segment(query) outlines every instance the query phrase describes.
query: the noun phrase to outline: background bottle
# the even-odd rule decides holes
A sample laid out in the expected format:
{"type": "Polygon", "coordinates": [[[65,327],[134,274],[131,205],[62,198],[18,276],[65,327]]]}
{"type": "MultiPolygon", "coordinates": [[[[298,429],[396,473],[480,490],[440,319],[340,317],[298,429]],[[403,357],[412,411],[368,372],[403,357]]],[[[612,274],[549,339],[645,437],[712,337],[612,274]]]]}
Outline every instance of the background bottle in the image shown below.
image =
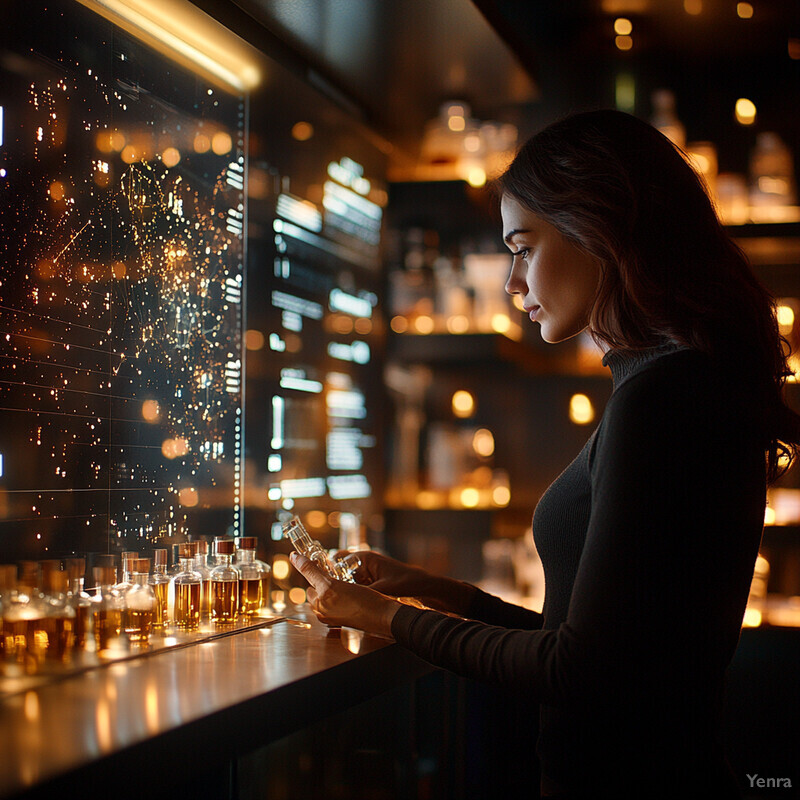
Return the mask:
{"type": "Polygon", "coordinates": [[[131,562],[131,572],[132,585],[125,595],[125,630],[131,642],[143,645],[149,643],[155,617],[158,602],[152,587],[148,582],[150,566],[150,559],[140,558],[131,562]]]}
{"type": "Polygon", "coordinates": [[[202,579],[200,608],[201,616],[208,616],[209,612],[210,586],[210,569],[207,564],[209,547],[207,540],[200,539],[196,542],[197,550],[193,567],[194,571],[200,574],[202,579]]]}
{"type": "Polygon", "coordinates": [[[239,572],[239,613],[244,620],[255,617],[263,607],[270,595],[270,568],[255,557],[258,541],[256,537],[240,537],[236,554],[236,566],[239,572]]]}
{"type": "Polygon", "coordinates": [[[239,572],[232,564],[232,558],[234,551],[234,543],[232,539],[215,540],[217,566],[212,569],[210,576],[211,591],[210,600],[210,616],[212,621],[217,624],[231,624],[235,622],[238,608],[239,572]]]}
{"type": "Polygon", "coordinates": [[[109,649],[114,642],[120,637],[123,631],[123,616],[124,602],[122,597],[115,591],[114,586],[117,581],[117,569],[112,566],[93,567],[93,578],[96,588],[96,594],[91,598],[92,604],[92,624],[96,650],[100,654],[109,649]]]}
{"type": "Polygon", "coordinates": [[[154,549],[153,554],[153,571],[149,578],[149,582],[152,587],[157,600],[156,613],[153,624],[155,628],[163,628],[170,620],[168,600],[170,578],[167,572],[167,549],[154,549]]]}
{"type": "Polygon", "coordinates": [[[45,659],[56,662],[64,663],[70,660],[74,644],[75,610],[70,605],[67,598],[69,579],[68,573],[60,568],[52,568],[52,562],[45,562],[47,566],[43,571],[45,593],[44,598],[46,613],[42,620],[40,629],[46,638],[42,643],[45,659]]]}
{"type": "Polygon", "coordinates": [[[76,650],[84,650],[91,635],[91,598],[84,590],[86,562],[84,558],[70,558],[65,561],[69,579],[68,602],[75,612],[74,646],[76,650]]]}
{"type": "Polygon", "coordinates": [[[200,625],[201,608],[202,575],[194,569],[195,552],[194,543],[182,544],[179,553],[180,571],[173,577],[175,599],[173,613],[175,624],[178,628],[186,630],[194,630],[200,625]]]}

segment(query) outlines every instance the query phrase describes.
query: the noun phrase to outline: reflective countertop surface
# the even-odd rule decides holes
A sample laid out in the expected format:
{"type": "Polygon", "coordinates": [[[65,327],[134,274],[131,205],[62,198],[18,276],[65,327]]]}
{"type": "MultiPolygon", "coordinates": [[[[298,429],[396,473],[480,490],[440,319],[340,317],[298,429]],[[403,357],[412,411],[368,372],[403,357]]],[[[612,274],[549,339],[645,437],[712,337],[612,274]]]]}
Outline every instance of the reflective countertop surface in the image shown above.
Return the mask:
{"type": "MultiPolygon", "coordinates": [[[[5,797],[118,752],[253,699],[280,695],[280,689],[329,671],[387,647],[393,643],[349,629],[328,629],[303,607],[287,619],[259,629],[240,632],[227,637],[93,669],[0,699],[0,797],[5,797]]],[[[284,704],[279,713],[292,713],[284,704]]]]}

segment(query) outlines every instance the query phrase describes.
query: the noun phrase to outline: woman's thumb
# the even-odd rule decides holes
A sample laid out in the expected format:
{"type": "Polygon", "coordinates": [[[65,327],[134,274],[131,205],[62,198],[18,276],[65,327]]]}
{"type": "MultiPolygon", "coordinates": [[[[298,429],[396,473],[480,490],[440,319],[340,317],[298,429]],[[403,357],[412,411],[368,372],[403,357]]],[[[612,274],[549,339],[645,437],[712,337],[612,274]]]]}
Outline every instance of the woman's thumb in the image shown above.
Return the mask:
{"type": "Polygon", "coordinates": [[[295,567],[306,579],[310,584],[316,588],[328,582],[328,577],[318,566],[305,556],[295,552],[290,555],[290,560],[295,567]]]}

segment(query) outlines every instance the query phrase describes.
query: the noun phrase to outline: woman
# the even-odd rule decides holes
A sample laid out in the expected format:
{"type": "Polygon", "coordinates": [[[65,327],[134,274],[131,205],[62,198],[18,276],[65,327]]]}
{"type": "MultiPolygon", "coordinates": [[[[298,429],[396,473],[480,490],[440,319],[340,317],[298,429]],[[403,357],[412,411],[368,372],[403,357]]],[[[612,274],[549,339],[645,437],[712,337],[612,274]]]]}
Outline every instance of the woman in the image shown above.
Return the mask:
{"type": "Polygon", "coordinates": [[[369,553],[364,554],[360,587],[332,582],[301,557],[294,562],[309,581],[310,604],[322,620],[392,637],[431,663],[467,676],[513,687],[538,699],[541,708],[539,752],[544,796],[735,797],[740,793],[725,760],[720,733],[724,672],[735,651],[762,530],[766,487],[793,458],[800,436],[799,418],[783,403],[783,384],[789,372],[770,297],[753,276],[744,257],[719,224],[701,181],[666,137],[638,119],[612,110],[577,114],[544,129],[525,144],[499,182],[504,239],[513,255],[506,291],[519,296],[547,342],[564,341],[587,328],[604,352],[615,385],[604,415],[585,447],[542,497],[533,517],[534,536],[545,569],[546,595],[543,616],[506,603],[473,587],[369,553]],[[392,598],[415,594],[430,607],[466,618],[410,607],[392,598]]]}

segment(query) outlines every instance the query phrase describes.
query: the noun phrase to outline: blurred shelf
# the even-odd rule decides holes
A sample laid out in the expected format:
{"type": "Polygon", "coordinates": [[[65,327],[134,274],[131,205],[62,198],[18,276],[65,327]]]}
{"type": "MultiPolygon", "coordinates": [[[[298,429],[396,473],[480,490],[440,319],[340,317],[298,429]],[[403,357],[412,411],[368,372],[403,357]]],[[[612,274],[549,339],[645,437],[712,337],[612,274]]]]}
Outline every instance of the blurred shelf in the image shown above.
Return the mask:
{"type": "Polygon", "coordinates": [[[406,363],[422,363],[434,366],[471,366],[477,369],[484,369],[502,364],[515,367],[537,375],[582,375],[611,376],[598,360],[579,360],[574,356],[570,358],[546,356],[525,342],[513,340],[501,334],[485,333],[450,334],[426,334],[403,333],[390,335],[388,351],[389,358],[406,363]]]}

